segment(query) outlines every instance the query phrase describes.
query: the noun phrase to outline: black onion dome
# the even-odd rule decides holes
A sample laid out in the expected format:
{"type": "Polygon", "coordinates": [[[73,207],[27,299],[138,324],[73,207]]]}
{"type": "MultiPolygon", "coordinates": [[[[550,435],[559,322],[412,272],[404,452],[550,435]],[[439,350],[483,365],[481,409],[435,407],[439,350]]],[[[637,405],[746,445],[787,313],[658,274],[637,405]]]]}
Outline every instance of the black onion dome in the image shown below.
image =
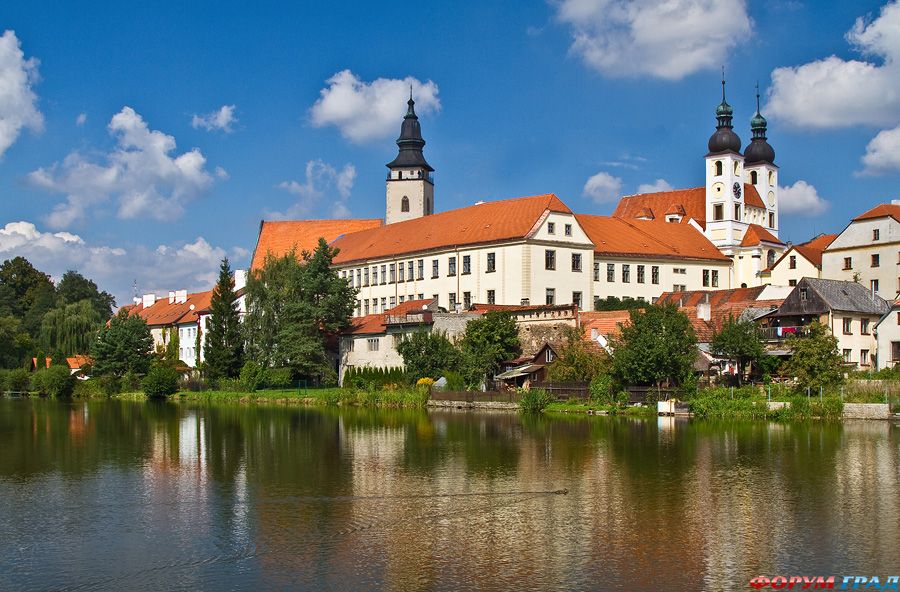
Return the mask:
{"type": "Polygon", "coordinates": [[[408,110],[402,122],[400,136],[396,141],[399,148],[398,156],[391,162],[385,165],[389,168],[414,167],[423,168],[429,171],[435,170],[425,161],[422,151],[426,143],[421,134],[421,127],[417,116],[414,110],[414,102],[411,95],[408,104],[408,110]]]}
{"type": "Polygon", "coordinates": [[[751,142],[744,152],[745,162],[746,165],[761,163],[765,163],[774,164],[775,154],[774,150],[767,140],[766,134],[767,128],[767,122],[760,112],[759,102],[760,96],[757,84],[757,110],[751,121],[752,138],[751,142]]]}
{"type": "Polygon", "coordinates": [[[741,140],[733,130],[729,127],[719,127],[709,139],[708,146],[710,153],[717,153],[730,151],[739,153],[741,148],[741,140]]]}

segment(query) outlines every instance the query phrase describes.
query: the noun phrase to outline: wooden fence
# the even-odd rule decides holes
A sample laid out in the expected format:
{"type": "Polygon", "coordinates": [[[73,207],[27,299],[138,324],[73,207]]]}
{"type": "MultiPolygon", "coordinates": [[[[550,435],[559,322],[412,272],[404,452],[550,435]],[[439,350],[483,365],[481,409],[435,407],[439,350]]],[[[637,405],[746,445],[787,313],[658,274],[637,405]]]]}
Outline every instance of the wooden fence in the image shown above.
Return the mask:
{"type": "Polygon", "coordinates": [[[477,391],[452,391],[432,390],[430,396],[432,400],[439,401],[478,402],[495,402],[518,403],[522,396],[514,391],[487,391],[483,392],[477,391]]]}
{"type": "Polygon", "coordinates": [[[534,382],[530,385],[532,389],[544,389],[558,400],[567,400],[571,398],[590,399],[589,383],[580,381],[562,382],[557,382],[549,381],[547,382],[534,382]]]}
{"type": "Polygon", "coordinates": [[[659,388],[652,386],[633,386],[626,389],[629,395],[629,403],[637,403],[654,404],[661,400],[666,400],[672,398],[677,398],[677,390],[669,388],[659,388]]]}

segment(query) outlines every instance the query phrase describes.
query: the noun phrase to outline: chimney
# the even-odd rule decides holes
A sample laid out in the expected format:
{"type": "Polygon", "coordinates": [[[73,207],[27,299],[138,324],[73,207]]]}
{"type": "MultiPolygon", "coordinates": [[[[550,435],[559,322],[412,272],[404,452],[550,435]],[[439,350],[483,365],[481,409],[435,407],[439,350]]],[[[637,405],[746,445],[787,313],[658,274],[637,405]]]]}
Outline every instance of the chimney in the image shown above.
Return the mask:
{"type": "Polygon", "coordinates": [[[151,306],[155,303],[156,299],[155,294],[143,294],[141,301],[143,308],[147,308],[151,306]]]}
{"type": "Polygon", "coordinates": [[[698,318],[704,321],[711,321],[711,304],[707,301],[697,304],[697,314],[698,318]]]}
{"type": "Polygon", "coordinates": [[[174,304],[175,302],[175,292],[173,291],[169,291],[168,294],[168,303],[170,304],[174,304]]]}
{"type": "Polygon", "coordinates": [[[238,269],[234,271],[234,287],[235,291],[242,289],[246,286],[247,274],[247,270],[238,269]]]}
{"type": "Polygon", "coordinates": [[[181,304],[186,302],[187,298],[187,290],[180,290],[175,292],[174,293],[174,302],[177,304],[181,304]]]}

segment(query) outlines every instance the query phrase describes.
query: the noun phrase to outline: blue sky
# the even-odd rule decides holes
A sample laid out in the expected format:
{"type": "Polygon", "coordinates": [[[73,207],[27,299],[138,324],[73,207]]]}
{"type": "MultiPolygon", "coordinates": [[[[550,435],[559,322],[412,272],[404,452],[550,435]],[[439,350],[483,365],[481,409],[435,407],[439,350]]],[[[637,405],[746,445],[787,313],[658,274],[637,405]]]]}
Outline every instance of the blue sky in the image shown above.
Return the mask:
{"type": "Polygon", "coordinates": [[[896,3],[709,0],[634,1],[614,0],[563,0],[551,2],[346,3],[110,3],[7,2],[0,11],[0,145],[0,259],[22,254],[58,278],[69,267],[82,271],[125,302],[135,281],[139,291],[208,288],[220,258],[227,254],[238,267],[247,265],[261,218],[383,216],[385,163],[392,159],[409,82],[415,87],[429,162],[435,167],[437,211],[491,199],[554,192],[578,212],[610,214],[619,195],[638,192],[642,185],[689,187],[703,184],[703,158],[719,98],[719,66],[725,64],[736,129],[746,146],[758,79],[783,187],[782,239],[804,241],[820,231],[839,231],[853,215],[894,197],[900,168],[900,75],[900,8],[896,3]]]}

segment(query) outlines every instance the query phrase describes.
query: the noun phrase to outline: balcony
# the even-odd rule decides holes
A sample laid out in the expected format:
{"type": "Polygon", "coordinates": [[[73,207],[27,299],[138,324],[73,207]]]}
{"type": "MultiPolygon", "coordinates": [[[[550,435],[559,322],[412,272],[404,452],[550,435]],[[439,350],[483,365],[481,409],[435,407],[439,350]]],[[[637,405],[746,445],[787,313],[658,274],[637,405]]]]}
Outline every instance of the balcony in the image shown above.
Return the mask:
{"type": "Polygon", "coordinates": [[[766,341],[778,341],[786,339],[792,335],[805,335],[807,331],[807,327],[803,326],[781,326],[777,327],[763,327],[759,329],[761,338],[766,341]]]}

